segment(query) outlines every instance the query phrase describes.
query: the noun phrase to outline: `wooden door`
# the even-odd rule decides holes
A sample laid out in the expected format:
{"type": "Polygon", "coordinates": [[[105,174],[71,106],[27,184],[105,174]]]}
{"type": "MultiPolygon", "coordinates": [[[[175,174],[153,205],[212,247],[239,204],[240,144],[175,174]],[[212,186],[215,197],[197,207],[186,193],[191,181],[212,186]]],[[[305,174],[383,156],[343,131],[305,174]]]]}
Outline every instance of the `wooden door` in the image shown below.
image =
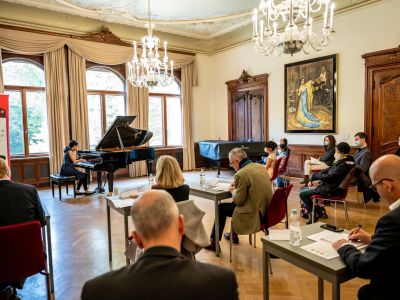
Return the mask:
{"type": "Polygon", "coordinates": [[[263,141],[263,135],[264,137],[263,129],[264,125],[263,104],[263,97],[262,92],[259,91],[249,92],[248,102],[249,110],[249,118],[250,130],[249,134],[248,139],[255,141],[263,141]]]}
{"type": "Polygon", "coordinates": [[[233,104],[233,108],[234,114],[233,112],[234,120],[234,127],[233,134],[234,140],[239,141],[246,140],[248,135],[247,120],[248,109],[247,106],[247,95],[244,93],[237,93],[234,98],[233,104]]]}
{"type": "Polygon", "coordinates": [[[400,47],[396,48],[362,55],[365,59],[366,69],[366,86],[365,109],[365,129],[370,138],[370,146],[372,153],[373,159],[386,154],[394,153],[398,146],[398,138],[400,134],[400,47]]]}

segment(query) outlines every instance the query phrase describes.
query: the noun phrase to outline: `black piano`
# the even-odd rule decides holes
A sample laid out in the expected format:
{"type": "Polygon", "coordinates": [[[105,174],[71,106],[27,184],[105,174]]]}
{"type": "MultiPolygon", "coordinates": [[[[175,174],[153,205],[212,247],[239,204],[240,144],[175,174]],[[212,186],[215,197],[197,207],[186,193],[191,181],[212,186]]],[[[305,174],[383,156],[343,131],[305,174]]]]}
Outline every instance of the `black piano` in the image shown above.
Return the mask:
{"type": "Polygon", "coordinates": [[[137,116],[117,116],[116,118],[96,147],[96,150],[82,150],[78,151],[78,155],[82,158],[88,160],[84,162],[75,163],[75,166],[88,170],[97,172],[97,180],[98,186],[95,191],[98,192],[105,192],[101,184],[101,173],[102,171],[107,173],[109,193],[113,191],[113,184],[114,172],[121,168],[125,168],[133,162],[145,160],[146,162],[148,176],[151,171],[153,162],[155,155],[155,151],[154,147],[145,147],[141,146],[150,140],[153,134],[152,132],[140,129],[136,129],[129,126],[137,116]]]}

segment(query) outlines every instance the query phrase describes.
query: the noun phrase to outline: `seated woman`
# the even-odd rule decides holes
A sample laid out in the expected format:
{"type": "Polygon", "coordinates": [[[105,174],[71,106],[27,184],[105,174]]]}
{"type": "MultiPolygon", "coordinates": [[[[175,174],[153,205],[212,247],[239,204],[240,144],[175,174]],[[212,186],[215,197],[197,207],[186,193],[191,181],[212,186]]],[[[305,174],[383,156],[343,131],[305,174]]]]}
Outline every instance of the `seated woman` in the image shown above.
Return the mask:
{"type": "Polygon", "coordinates": [[[285,138],[280,138],[279,143],[279,145],[284,145],[285,150],[286,148],[285,152],[287,152],[287,154],[290,154],[290,149],[288,147],[288,140],[285,138]]]}
{"type": "Polygon", "coordinates": [[[265,166],[270,177],[271,178],[273,174],[276,161],[275,150],[277,148],[277,144],[273,141],[268,141],[264,146],[264,151],[269,154],[266,160],[265,166]]]}
{"type": "Polygon", "coordinates": [[[157,161],[156,168],[155,184],[152,185],[151,189],[164,189],[173,197],[176,202],[187,200],[189,199],[189,195],[190,189],[188,185],[184,184],[184,178],[181,170],[179,165],[177,161],[174,157],[168,155],[164,155],[159,157],[157,161]]]}
{"type": "MultiPolygon", "coordinates": [[[[285,165],[289,156],[290,151],[285,143],[282,143],[278,145],[278,152],[277,159],[282,158],[280,163],[279,170],[278,174],[283,174],[285,165]]],[[[282,187],[284,184],[284,183],[283,179],[279,176],[278,175],[277,182],[278,187],[282,187]]],[[[283,139],[279,140],[282,141],[282,140],[283,139]]]]}
{"type": "MultiPolygon", "coordinates": [[[[325,169],[318,173],[313,173],[307,187],[302,188],[299,195],[301,200],[300,202],[301,206],[301,216],[307,220],[307,224],[312,223],[311,215],[313,202],[311,198],[312,195],[338,196],[344,192],[339,187],[341,183],[348,173],[354,166],[354,158],[349,154],[350,150],[349,143],[342,142],[336,145],[336,151],[334,155],[334,161],[331,167],[325,169]],[[313,181],[319,181],[319,184],[313,184],[313,181]]],[[[315,206],[315,222],[321,217],[327,217],[323,204],[322,202],[315,206]]]]}
{"type": "Polygon", "coordinates": [[[307,184],[309,179],[309,176],[312,171],[318,171],[323,170],[328,168],[332,165],[334,158],[336,142],[336,141],[334,137],[335,136],[329,135],[324,138],[324,150],[325,152],[323,156],[319,157],[319,159],[311,158],[310,159],[305,161],[304,166],[304,172],[305,176],[302,182],[299,183],[303,184],[307,184]]]}
{"type": "Polygon", "coordinates": [[[61,167],[60,174],[62,176],[75,176],[78,181],[76,193],[78,195],[83,194],[79,190],[83,184],[85,194],[92,194],[93,192],[88,189],[88,182],[86,174],[76,169],[74,165],[76,163],[86,161],[83,159],[76,159],[76,155],[78,148],[78,142],[74,140],[70,140],[69,144],[64,150],[64,159],[63,163],[61,167]]]}

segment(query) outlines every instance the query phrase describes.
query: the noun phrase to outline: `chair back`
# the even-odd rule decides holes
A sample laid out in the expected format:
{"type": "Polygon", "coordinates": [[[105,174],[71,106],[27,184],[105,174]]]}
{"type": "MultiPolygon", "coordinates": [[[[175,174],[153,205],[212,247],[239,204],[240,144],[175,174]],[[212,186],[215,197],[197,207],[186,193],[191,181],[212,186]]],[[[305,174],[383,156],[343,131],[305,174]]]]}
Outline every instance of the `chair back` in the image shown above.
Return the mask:
{"type": "Polygon", "coordinates": [[[40,221],[30,221],[22,223],[0,227],[0,240],[2,245],[0,248],[0,264],[1,268],[0,277],[0,284],[3,283],[16,281],[28,277],[45,270],[46,265],[41,233],[40,221]]]}
{"type": "Polygon", "coordinates": [[[282,160],[282,157],[281,157],[276,160],[273,172],[273,174],[270,180],[272,181],[276,179],[278,175],[279,171],[280,164],[282,160]]]}
{"type": "Polygon", "coordinates": [[[352,168],[344,178],[340,184],[338,188],[338,189],[342,191],[342,193],[341,195],[346,198],[350,184],[353,177],[357,171],[357,167],[356,166],[352,168]]]}
{"type": "Polygon", "coordinates": [[[289,152],[286,156],[282,157],[282,161],[280,165],[280,167],[278,171],[278,175],[283,175],[285,174],[287,169],[288,163],[290,157],[290,153],[289,152]]]}
{"type": "Polygon", "coordinates": [[[282,221],[285,217],[287,212],[287,200],[293,186],[294,185],[290,184],[285,187],[281,187],[276,189],[268,206],[266,211],[267,211],[261,222],[267,229],[277,224],[282,221]]]}

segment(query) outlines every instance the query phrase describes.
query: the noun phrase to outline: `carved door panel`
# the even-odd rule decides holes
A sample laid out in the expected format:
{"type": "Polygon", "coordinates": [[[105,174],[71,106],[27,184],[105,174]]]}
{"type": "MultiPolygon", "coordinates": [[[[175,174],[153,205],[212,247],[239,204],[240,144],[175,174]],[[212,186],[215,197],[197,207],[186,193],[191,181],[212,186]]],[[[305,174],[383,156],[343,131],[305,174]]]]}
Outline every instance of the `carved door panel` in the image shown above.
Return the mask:
{"type": "Polygon", "coordinates": [[[233,114],[234,115],[233,122],[233,126],[234,140],[239,141],[248,139],[247,138],[247,133],[248,129],[246,125],[247,125],[247,111],[248,113],[247,104],[247,95],[244,93],[239,93],[234,97],[233,114]]]}
{"type": "Polygon", "coordinates": [[[400,132],[400,64],[396,67],[390,68],[374,72],[373,81],[372,115],[372,133],[371,148],[373,155],[373,159],[386,154],[393,153],[394,149],[398,148],[398,139],[400,132]]]}
{"type": "Polygon", "coordinates": [[[249,118],[250,130],[249,139],[256,141],[263,141],[264,116],[263,115],[263,100],[262,92],[249,92],[249,100],[250,114],[249,118]]]}

